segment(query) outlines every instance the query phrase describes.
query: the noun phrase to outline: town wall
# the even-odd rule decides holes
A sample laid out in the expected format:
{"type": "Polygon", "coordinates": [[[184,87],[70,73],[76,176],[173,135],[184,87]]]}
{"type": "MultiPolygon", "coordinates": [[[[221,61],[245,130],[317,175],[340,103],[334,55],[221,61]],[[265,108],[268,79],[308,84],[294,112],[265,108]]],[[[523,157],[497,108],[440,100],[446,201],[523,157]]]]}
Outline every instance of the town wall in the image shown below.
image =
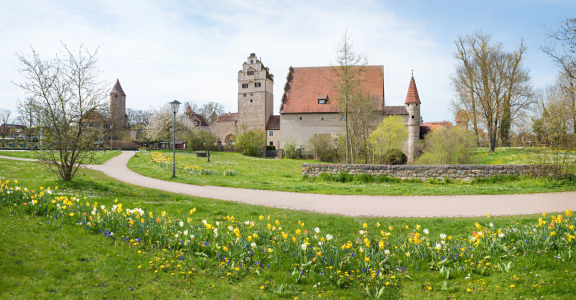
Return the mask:
{"type": "Polygon", "coordinates": [[[322,173],[330,173],[335,174],[339,172],[346,172],[350,174],[371,174],[375,176],[382,174],[391,177],[399,178],[403,180],[408,179],[419,179],[423,180],[432,179],[444,180],[446,178],[469,181],[477,177],[488,177],[498,175],[513,175],[520,176],[526,174],[530,174],[542,167],[530,165],[372,165],[350,164],[317,164],[303,163],[302,168],[302,174],[306,176],[318,176],[322,173]]]}

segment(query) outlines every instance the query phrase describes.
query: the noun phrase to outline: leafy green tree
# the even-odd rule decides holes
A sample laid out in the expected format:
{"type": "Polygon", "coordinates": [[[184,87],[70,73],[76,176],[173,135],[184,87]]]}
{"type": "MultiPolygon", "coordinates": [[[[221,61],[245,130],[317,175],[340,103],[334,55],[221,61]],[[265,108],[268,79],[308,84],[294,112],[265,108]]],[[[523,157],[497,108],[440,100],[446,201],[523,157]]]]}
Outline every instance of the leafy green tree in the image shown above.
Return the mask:
{"type": "Polygon", "coordinates": [[[417,160],[417,164],[426,165],[451,164],[466,164],[470,159],[476,146],[476,140],[473,134],[464,128],[458,127],[449,128],[441,127],[434,130],[426,135],[424,141],[423,149],[421,157],[417,160]]]}
{"type": "Polygon", "coordinates": [[[236,147],[237,151],[247,156],[258,156],[260,148],[265,145],[266,141],[265,132],[259,129],[248,131],[244,125],[237,136],[236,143],[236,147]]]}
{"type": "Polygon", "coordinates": [[[407,129],[404,125],[404,118],[394,115],[385,118],[378,126],[376,130],[370,134],[368,140],[374,152],[375,156],[378,156],[381,160],[386,161],[390,160],[389,156],[394,154],[391,150],[396,149],[400,150],[404,148],[404,146],[408,139],[408,133],[407,129]]]}
{"type": "Polygon", "coordinates": [[[315,157],[321,161],[332,162],[337,160],[337,143],[335,138],[330,134],[315,134],[309,139],[308,144],[314,153],[315,157]]]}

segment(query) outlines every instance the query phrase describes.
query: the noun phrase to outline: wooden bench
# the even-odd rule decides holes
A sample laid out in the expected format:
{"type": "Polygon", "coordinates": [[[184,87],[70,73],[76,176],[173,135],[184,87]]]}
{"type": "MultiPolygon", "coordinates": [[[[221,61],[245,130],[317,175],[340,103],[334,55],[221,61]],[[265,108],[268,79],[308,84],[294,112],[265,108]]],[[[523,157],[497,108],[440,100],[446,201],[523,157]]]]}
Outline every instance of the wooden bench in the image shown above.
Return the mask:
{"type": "Polygon", "coordinates": [[[207,157],[207,152],[205,151],[196,151],[197,158],[198,157],[207,157]]]}

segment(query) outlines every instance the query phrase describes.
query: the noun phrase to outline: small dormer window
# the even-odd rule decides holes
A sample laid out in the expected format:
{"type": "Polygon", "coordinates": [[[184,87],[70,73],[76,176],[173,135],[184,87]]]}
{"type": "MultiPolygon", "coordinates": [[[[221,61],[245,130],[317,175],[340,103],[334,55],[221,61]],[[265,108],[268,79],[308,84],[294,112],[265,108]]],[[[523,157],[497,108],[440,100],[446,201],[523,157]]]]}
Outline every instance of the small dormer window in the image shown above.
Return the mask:
{"type": "Polygon", "coordinates": [[[327,104],[328,102],[328,95],[319,95],[317,96],[318,104],[327,104]]]}
{"type": "Polygon", "coordinates": [[[257,82],[259,83],[255,83],[255,87],[261,87],[261,83],[257,82]]]}
{"type": "Polygon", "coordinates": [[[254,75],[254,71],[248,71],[248,75],[254,75]]]}
{"type": "Polygon", "coordinates": [[[248,88],[248,84],[242,84],[242,88],[248,88]]]}
{"type": "Polygon", "coordinates": [[[324,99],[318,99],[318,104],[326,104],[326,100],[324,99]]]}

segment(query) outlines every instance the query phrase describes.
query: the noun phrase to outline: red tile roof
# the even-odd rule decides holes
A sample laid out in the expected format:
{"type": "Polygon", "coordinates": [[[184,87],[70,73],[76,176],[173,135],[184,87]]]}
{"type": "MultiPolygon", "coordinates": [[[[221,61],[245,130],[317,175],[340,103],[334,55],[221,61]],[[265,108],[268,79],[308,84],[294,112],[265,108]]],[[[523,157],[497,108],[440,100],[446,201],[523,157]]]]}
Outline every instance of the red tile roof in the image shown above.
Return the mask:
{"type": "Polygon", "coordinates": [[[266,127],[267,130],[280,130],[280,115],[271,115],[269,119],[268,123],[266,127]]]}
{"type": "MultiPolygon", "coordinates": [[[[339,111],[337,97],[337,92],[334,88],[334,82],[338,79],[333,67],[312,67],[290,68],[283,94],[280,113],[333,113],[339,111]],[[327,95],[328,101],[326,104],[319,104],[318,99],[327,95]]],[[[377,97],[377,105],[376,110],[382,110],[384,95],[384,85],[383,66],[366,66],[366,72],[363,73],[364,79],[363,87],[364,92],[377,97]]]]}
{"type": "Polygon", "coordinates": [[[410,81],[409,87],[406,99],[405,104],[412,103],[414,103],[421,104],[419,97],[417,88],[415,82],[414,77],[412,77],[410,81]]]}
{"type": "Polygon", "coordinates": [[[448,128],[452,128],[453,126],[453,124],[449,121],[437,121],[433,122],[426,122],[421,125],[430,126],[435,126],[434,129],[440,126],[443,126],[448,128]]]}
{"type": "Polygon", "coordinates": [[[111,92],[110,93],[110,94],[115,93],[125,94],[120,84],[118,78],[111,92]]]}
{"type": "Polygon", "coordinates": [[[228,114],[223,114],[218,117],[215,122],[230,121],[237,121],[238,119],[238,113],[226,113],[228,114]]]}

